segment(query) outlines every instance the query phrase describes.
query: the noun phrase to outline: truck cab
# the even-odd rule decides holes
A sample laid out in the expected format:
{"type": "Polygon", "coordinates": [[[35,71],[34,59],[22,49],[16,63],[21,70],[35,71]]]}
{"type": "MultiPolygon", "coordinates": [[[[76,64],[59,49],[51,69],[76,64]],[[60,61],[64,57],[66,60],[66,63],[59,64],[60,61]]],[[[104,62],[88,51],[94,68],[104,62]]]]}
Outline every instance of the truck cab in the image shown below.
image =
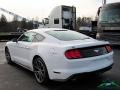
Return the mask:
{"type": "Polygon", "coordinates": [[[76,8],[72,6],[68,6],[62,5],[60,6],[58,6],[54,8],[48,17],[49,18],[44,18],[43,21],[44,27],[49,28],[62,28],[74,30],[76,29],[76,8]]]}
{"type": "Polygon", "coordinates": [[[118,3],[114,3],[103,5],[103,7],[100,7],[98,11],[97,24],[97,33],[96,37],[101,40],[109,41],[111,44],[120,45],[120,2],[116,2],[118,3]]]}

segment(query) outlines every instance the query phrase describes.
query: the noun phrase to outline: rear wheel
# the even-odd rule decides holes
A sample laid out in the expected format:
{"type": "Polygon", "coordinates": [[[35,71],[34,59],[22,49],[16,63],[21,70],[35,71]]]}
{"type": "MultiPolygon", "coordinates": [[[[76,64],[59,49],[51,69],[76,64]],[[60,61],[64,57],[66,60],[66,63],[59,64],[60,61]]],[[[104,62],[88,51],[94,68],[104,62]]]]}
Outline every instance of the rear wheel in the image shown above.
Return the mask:
{"type": "Polygon", "coordinates": [[[12,63],[10,53],[8,48],[6,46],[5,51],[5,56],[8,64],[12,64],[13,62],[12,63]]]}
{"type": "Polygon", "coordinates": [[[37,58],[35,58],[34,62],[33,60],[33,64],[34,74],[36,79],[39,84],[46,84],[49,80],[49,78],[46,66],[42,59],[39,57],[37,58]]]}

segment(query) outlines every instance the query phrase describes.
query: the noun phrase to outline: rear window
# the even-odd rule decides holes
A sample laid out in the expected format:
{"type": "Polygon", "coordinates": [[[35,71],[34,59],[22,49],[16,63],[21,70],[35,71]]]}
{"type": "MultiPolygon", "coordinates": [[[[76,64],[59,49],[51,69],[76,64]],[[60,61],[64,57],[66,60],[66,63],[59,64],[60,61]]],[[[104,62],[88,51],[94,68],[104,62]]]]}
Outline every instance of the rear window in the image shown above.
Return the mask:
{"type": "Polygon", "coordinates": [[[46,33],[60,40],[65,41],[79,40],[89,39],[89,37],[80,33],[74,31],[66,30],[55,30],[53,31],[47,31],[46,33]]]}

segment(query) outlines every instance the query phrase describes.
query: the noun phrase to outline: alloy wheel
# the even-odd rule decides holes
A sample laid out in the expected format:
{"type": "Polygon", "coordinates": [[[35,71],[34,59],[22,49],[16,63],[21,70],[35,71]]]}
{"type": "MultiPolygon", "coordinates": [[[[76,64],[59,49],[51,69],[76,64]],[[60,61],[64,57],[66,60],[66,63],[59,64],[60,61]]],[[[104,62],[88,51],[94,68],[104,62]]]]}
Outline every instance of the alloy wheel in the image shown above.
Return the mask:
{"type": "Polygon", "coordinates": [[[45,65],[40,58],[37,58],[34,62],[33,64],[34,72],[36,79],[38,83],[44,83],[46,81],[47,77],[47,73],[45,65]]]}

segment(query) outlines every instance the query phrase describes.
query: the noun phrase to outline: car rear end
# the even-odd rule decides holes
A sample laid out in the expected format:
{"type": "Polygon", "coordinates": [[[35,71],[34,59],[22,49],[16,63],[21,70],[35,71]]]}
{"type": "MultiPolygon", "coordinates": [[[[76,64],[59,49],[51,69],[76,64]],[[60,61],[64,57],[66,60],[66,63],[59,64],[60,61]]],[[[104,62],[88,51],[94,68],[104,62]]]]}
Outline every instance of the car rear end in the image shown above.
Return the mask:
{"type": "MultiPolygon", "coordinates": [[[[66,35],[69,35],[67,34],[68,32],[66,30],[64,35],[60,35],[65,31],[55,31],[54,36],[54,37],[59,39],[59,41],[60,41],[58,46],[55,46],[58,48],[54,48],[54,52],[49,58],[49,66],[47,67],[50,67],[49,70],[48,69],[50,79],[55,80],[63,80],[61,81],[67,80],[77,75],[79,75],[87,73],[100,72],[104,72],[108,70],[112,67],[113,63],[113,51],[109,43],[107,42],[99,41],[86,36],[79,34],[81,35],[74,33],[76,34],[72,35],[73,32],[70,31],[72,36],[74,37],[70,38],[72,37],[66,35]],[[59,34],[56,32],[60,32],[59,34]],[[78,37],[75,36],[78,35],[78,37]],[[74,40],[75,39],[77,40],[74,40]],[[51,59],[53,60],[50,60],[51,59]]],[[[49,33],[52,35],[53,32],[51,32],[49,33]]]]}
{"type": "Polygon", "coordinates": [[[60,61],[56,62],[61,65],[57,65],[57,67],[53,69],[54,75],[55,76],[54,79],[59,80],[64,80],[62,81],[70,79],[77,75],[77,76],[80,75],[90,73],[99,73],[104,72],[112,68],[113,62],[113,52],[109,44],[105,44],[107,45],[101,45],[88,47],[80,48],[69,49],[64,52],[64,57],[59,57],[60,61]]]}

